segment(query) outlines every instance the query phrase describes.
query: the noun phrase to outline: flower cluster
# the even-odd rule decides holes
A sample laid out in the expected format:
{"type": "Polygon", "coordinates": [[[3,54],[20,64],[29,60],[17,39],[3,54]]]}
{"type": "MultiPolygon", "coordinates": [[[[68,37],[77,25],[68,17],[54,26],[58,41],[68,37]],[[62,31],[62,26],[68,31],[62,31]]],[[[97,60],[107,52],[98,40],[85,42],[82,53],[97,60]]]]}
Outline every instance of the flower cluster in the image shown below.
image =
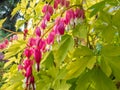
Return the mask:
{"type": "Polygon", "coordinates": [[[64,21],[66,25],[77,25],[81,20],[82,22],[82,18],[83,20],[85,16],[84,15],[84,10],[79,8],[76,8],[76,10],[71,9],[67,11],[66,10],[66,14],[64,20],[64,21]]]}
{"type": "MultiPolygon", "coordinates": [[[[0,44],[0,50],[2,50],[6,48],[9,44],[9,40],[7,39],[6,39],[1,43],[0,44]]],[[[12,35],[14,36],[10,37],[10,42],[14,41],[12,40],[17,40],[18,39],[17,35],[12,35]]]]}
{"type": "Polygon", "coordinates": [[[6,48],[9,43],[8,39],[5,39],[4,42],[0,43],[0,48],[1,50],[5,48],[6,48]]]}
{"type": "Polygon", "coordinates": [[[24,74],[25,78],[25,82],[26,88],[31,88],[28,86],[32,85],[32,90],[35,90],[34,79],[34,77],[32,73],[32,68],[33,62],[30,58],[32,54],[33,53],[31,49],[27,48],[24,50],[24,56],[25,54],[26,58],[23,63],[23,65],[19,65],[18,68],[19,70],[23,70],[24,68],[25,72],[21,72],[24,74]]]}
{"type": "MultiPolygon", "coordinates": [[[[36,65],[36,70],[39,71],[40,69],[40,61],[41,63],[43,53],[45,53],[47,51],[51,50],[52,44],[54,43],[56,36],[57,38],[58,43],[60,41],[60,37],[64,34],[66,29],[71,25],[71,26],[75,25],[74,26],[78,24],[80,19],[81,20],[84,19],[84,10],[80,9],[81,8],[71,9],[67,10],[64,17],[58,17],[55,21],[54,25],[47,37],[44,38],[43,36],[44,34],[42,33],[43,31],[47,26],[47,22],[50,21],[50,18],[54,12],[54,10],[55,9],[57,9],[58,5],[59,4],[63,6],[64,6],[68,7],[69,5],[69,1],[65,0],[54,0],[54,8],[48,4],[47,4],[43,7],[42,11],[44,14],[44,16],[40,24],[40,26],[37,26],[35,29],[35,36],[30,38],[28,41],[27,47],[25,48],[24,53],[23,53],[26,58],[24,59],[22,64],[20,65],[19,65],[18,69],[21,70],[22,70],[23,76],[24,74],[25,78],[26,89],[31,88],[34,90],[35,90],[35,82],[34,77],[32,71],[33,65],[36,65]]],[[[26,36],[25,34],[24,36],[26,36]]]]}
{"type": "Polygon", "coordinates": [[[40,70],[40,65],[39,67],[42,57],[42,52],[43,52],[45,48],[45,44],[46,45],[44,40],[40,39],[41,33],[41,31],[39,27],[36,27],[35,32],[36,37],[33,38],[33,37],[29,39],[29,41],[27,47],[25,48],[24,53],[23,53],[26,58],[24,59],[22,64],[18,66],[18,69],[23,71],[22,72],[25,77],[25,81],[26,89],[30,90],[27,88],[32,88],[32,90],[35,90],[35,82],[34,77],[32,71],[33,66],[35,63],[36,67],[37,72],[38,71],[40,70]]]}

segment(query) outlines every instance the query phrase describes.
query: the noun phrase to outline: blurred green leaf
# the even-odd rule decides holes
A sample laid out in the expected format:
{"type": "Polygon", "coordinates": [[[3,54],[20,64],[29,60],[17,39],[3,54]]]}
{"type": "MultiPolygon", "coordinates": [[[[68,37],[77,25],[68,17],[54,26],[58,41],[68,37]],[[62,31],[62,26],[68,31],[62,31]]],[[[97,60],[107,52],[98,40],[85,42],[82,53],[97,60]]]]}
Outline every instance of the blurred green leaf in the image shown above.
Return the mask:
{"type": "Polygon", "coordinates": [[[73,48],[74,42],[73,38],[69,35],[64,35],[62,38],[61,42],[59,43],[57,47],[60,47],[55,51],[54,52],[54,56],[56,65],[58,65],[59,66],[62,61],[64,61],[65,58],[69,50],[73,48]]]}
{"type": "Polygon", "coordinates": [[[48,69],[54,66],[54,56],[52,51],[50,52],[48,52],[45,57],[44,57],[42,65],[43,63],[44,67],[48,69]]]}
{"type": "Polygon", "coordinates": [[[101,53],[103,56],[120,56],[120,47],[118,46],[107,45],[103,47],[101,53]]]}
{"type": "Polygon", "coordinates": [[[54,90],[69,90],[69,89],[71,85],[65,82],[67,81],[63,80],[60,81],[61,80],[59,80],[57,81],[56,82],[54,88],[53,86],[54,90]]]}
{"type": "Polygon", "coordinates": [[[92,50],[91,51],[88,47],[84,46],[80,46],[80,47],[75,49],[73,56],[74,57],[87,56],[91,56],[95,54],[93,53],[92,50]]]}
{"type": "Polygon", "coordinates": [[[80,76],[78,80],[76,89],[74,90],[117,90],[115,86],[112,81],[113,80],[111,80],[102,72],[100,68],[97,67],[92,70],[85,73],[80,76]]]}
{"type": "Polygon", "coordinates": [[[87,30],[87,25],[85,24],[79,24],[73,29],[72,33],[74,37],[75,36],[81,38],[86,38],[87,36],[88,31],[87,30]]]}
{"type": "Polygon", "coordinates": [[[120,70],[120,57],[114,57],[116,56],[112,57],[104,57],[104,58],[109,64],[113,73],[114,76],[115,74],[116,79],[120,80],[120,72],[119,74],[120,70]]]}
{"type": "Polygon", "coordinates": [[[101,1],[101,2],[95,4],[88,9],[92,10],[91,14],[90,12],[90,17],[91,17],[97,14],[97,12],[98,12],[102,11],[105,5],[105,1],[101,1]]]}
{"type": "Polygon", "coordinates": [[[87,57],[79,58],[76,60],[72,62],[68,65],[66,69],[67,69],[68,72],[67,73],[66,78],[69,79],[75,78],[79,76],[87,67],[91,69],[94,65],[95,61],[96,58],[93,56],[85,56],[87,57]],[[94,60],[92,64],[91,63],[92,60],[94,60]],[[74,67],[74,68],[73,69],[73,67],[74,67]]]}
{"type": "Polygon", "coordinates": [[[111,68],[109,64],[106,60],[106,59],[102,57],[100,65],[101,70],[109,77],[112,73],[112,72],[111,68]]]}
{"type": "Polygon", "coordinates": [[[110,26],[106,26],[108,27],[104,27],[102,32],[102,36],[105,41],[109,43],[111,43],[115,35],[116,32],[117,31],[110,26]]]}
{"type": "Polygon", "coordinates": [[[118,10],[115,14],[114,16],[113,14],[112,20],[112,24],[116,26],[119,31],[120,29],[120,22],[119,24],[120,16],[120,10],[118,10]]]}
{"type": "Polygon", "coordinates": [[[4,68],[8,67],[11,63],[12,65],[12,62],[16,61],[16,58],[14,57],[10,58],[9,57],[9,61],[5,63],[4,68]]]}

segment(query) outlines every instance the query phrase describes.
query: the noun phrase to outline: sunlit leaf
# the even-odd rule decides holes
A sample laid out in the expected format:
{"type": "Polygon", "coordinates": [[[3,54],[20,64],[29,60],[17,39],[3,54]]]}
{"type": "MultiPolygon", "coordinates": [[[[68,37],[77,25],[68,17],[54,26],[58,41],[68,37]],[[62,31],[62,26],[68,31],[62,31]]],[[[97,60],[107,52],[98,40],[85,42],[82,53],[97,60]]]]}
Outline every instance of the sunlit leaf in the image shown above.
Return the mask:
{"type": "Polygon", "coordinates": [[[107,45],[103,47],[102,50],[102,55],[105,56],[119,56],[120,54],[120,47],[118,46],[107,45]]]}
{"type": "Polygon", "coordinates": [[[120,74],[119,76],[120,72],[119,74],[120,70],[120,66],[119,68],[120,64],[120,57],[104,57],[105,59],[109,64],[114,75],[115,75],[116,79],[120,80],[120,74]]]}
{"type": "Polygon", "coordinates": [[[105,1],[100,1],[102,2],[97,3],[89,8],[89,9],[93,10],[92,11],[90,15],[91,18],[93,16],[96,15],[97,12],[102,11],[105,5],[105,1]]]}
{"type": "Polygon", "coordinates": [[[88,47],[84,46],[80,46],[80,47],[75,49],[73,56],[75,57],[86,56],[91,56],[95,54],[91,51],[93,50],[90,50],[88,47]]]}
{"type": "Polygon", "coordinates": [[[94,69],[83,74],[79,77],[77,84],[76,90],[117,90],[115,86],[112,81],[113,80],[111,80],[102,72],[100,68],[97,67],[95,68],[94,69]]]}
{"type": "Polygon", "coordinates": [[[107,62],[105,58],[102,57],[101,61],[100,66],[103,72],[109,77],[110,76],[112,72],[111,68],[109,64],[109,62],[107,62]]]}
{"type": "Polygon", "coordinates": [[[67,67],[68,72],[67,73],[66,78],[68,79],[69,77],[69,79],[78,77],[87,67],[92,68],[94,64],[94,62],[92,65],[89,63],[90,61],[96,59],[92,56],[86,56],[88,57],[79,58],[75,61],[71,62],[67,67]],[[73,69],[73,67],[74,67],[74,68],[73,69]]]}
{"type": "Polygon", "coordinates": [[[59,45],[61,45],[57,47],[59,47],[57,51],[54,51],[55,64],[56,63],[57,65],[61,65],[60,64],[65,58],[69,50],[73,48],[74,42],[73,38],[71,36],[67,35],[65,35],[59,45]]]}

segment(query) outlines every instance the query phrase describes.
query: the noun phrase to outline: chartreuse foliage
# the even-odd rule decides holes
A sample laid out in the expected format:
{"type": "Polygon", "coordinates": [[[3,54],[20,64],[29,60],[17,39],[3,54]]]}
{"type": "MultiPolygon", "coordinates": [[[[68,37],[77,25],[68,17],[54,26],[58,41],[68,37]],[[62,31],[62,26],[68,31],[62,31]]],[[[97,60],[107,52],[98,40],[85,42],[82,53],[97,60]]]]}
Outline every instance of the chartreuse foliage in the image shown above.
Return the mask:
{"type": "MultiPolygon", "coordinates": [[[[117,85],[120,80],[120,24],[120,0],[70,0],[73,6],[74,5],[79,4],[83,1],[83,7],[85,10],[85,20],[81,23],[68,32],[66,32],[64,36],[63,34],[61,41],[59,43],[55,42],[54,43],[51,51],[47,52],[43,55],[42,61],[40,65],[40,72],[36,72],[34,67],[33,75],[34,73],[35,78],[36,90],[116,90],[120,88],[115,86],[117,85]]],[[[27,40],[21,40],[22,36],[20,34],[18,41],[13,42],[4,52],[5,52],[5,58],[11,60],[5,64],[4,68],[8,67],[10,68],[7,73],[4,74],[3,78],[6,78],[6,82],[1,88],[1,90],[23,90],[23,78],[22,74],[18,71],[17,65],[21,63],[21,61],[23,58],[22,54],[24,49],[26,46],[27,40]]],[[[31,34],[32,34],[34,25],[38,23],[42,16],[41,9],[44,5],[46,3],[41,1],[43,0],[38,0],[38,2],[35,1],[37,0],[30,0],[30,2],[27,1],[29,0],[21,0],[13,11],[11,15],[14,16],[17,11],[18,13],[18,11],[22,13],[24,18],[23,20],[18,20],[16,24],[17,30],[21,26],[27,21],[31,19],[32,19],[33,23],[29,32],[29,38],[31,34]]],[[[57,17],[61,15],[61,11],[58,11],[60,12],[53,15],[52,16],[53,21],[56,17],[57,17]]],[[[48,26],[48,28],[54,24],[54,22],[50,22],[48,26]]],[[[45,0],[45,1],[50,2],[49,0],[45,0]]]]}

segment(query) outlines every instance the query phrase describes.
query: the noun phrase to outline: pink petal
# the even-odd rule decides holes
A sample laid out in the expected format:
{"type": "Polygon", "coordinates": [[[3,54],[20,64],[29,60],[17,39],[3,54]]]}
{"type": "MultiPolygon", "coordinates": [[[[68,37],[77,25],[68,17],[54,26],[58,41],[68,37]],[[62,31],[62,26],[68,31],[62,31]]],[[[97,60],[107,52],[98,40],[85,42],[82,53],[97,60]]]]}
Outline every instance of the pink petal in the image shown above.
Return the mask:
{"type": "Polygon", "coordinates": [[[60,23],[57,28],[58,29],[58,33],[61,35],[65,34],[64,33],[65,28],[64,23],[60,23]]]}
{"type": "Polygon", "coordinates": [[[39,64],[41,60],[42,56],[42,54],[40,50],[36,48],[35,50],[34,48],[34,56],[36,63],[38,63],[39,64]]]}

